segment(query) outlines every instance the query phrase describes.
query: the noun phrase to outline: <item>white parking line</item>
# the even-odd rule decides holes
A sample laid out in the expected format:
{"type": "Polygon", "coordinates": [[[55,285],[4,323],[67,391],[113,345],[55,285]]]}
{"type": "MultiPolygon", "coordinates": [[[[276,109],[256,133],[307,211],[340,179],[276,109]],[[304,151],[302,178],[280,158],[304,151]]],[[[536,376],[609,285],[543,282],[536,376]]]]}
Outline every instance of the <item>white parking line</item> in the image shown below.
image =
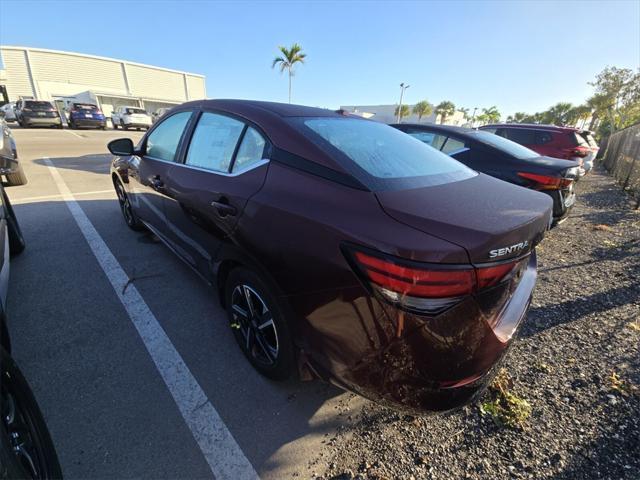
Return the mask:
{"type": "Polygon", "coordinates": [[[179,409],[187,425],[205,457],[214,476],[219,480],[233,480],[258,479],[258,475],[242,451],[182,358],[134,285],[130,283],[130,279],[109,249],[78,203],[54,165],[49,158],[44,158],[55,183],[88,244],[139,334],[156,367],[179,409]]]}
{"type": "MultiPolygon", "coordinates": [[[[22,204],[36,202],[43,200],[56,199],[61,199],[63,194],[55,194],[53,195],[49,195],[29,197],[22,198],[11,200],[11,204],[22,204]]],[[[108,193],[115,197],[116,193],[114,189],[109,189],[107,190],[90,191],[82,192],[76,192],[73,196],[84,195],[94,195],[108,193]]]]}
{"type": "Polygon", "coordinates": [[[66,129],[64,131],[75,136],[79,138],[86,138],[70,130],[66,129]]]}

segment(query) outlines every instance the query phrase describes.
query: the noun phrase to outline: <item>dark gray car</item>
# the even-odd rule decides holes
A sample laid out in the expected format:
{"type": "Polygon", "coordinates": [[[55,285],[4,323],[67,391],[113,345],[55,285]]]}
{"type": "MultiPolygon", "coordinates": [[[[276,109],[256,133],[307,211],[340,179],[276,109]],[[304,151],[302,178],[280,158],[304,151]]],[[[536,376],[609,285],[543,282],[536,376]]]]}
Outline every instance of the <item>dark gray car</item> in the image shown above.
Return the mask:
{"type": "Polygon", "coordinates": [[[4,119],[0,117],[0,175],[6,176],[6,186],[15,186],[27,184],[27,178],[18,160],[17,147],[11,131],[4,119]]]}

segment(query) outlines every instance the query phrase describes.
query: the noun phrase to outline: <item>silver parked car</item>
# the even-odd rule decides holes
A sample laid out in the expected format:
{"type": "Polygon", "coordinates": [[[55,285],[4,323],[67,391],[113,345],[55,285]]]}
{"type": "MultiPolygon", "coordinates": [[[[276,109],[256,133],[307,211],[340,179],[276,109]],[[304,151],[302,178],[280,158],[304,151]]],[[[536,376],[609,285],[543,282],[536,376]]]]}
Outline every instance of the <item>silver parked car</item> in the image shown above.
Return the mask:
{"type": "MultiPolygon", "coordinates": [[[[15,186],[27,184],[27,178],[18,159],[16,144],[11,131],[4,119],[0,118],[0,174],[5,176],[7,186],[15,186]]],[[[0,111],[0,117],[3,116],[0,111]]]]}
{"type": "Polygon", "coordinates": [[[0,115],[2,115],[6,122],[16,122],[15,107],[15,103],[6,103],[6,104],[0,107],[0,115]]]}

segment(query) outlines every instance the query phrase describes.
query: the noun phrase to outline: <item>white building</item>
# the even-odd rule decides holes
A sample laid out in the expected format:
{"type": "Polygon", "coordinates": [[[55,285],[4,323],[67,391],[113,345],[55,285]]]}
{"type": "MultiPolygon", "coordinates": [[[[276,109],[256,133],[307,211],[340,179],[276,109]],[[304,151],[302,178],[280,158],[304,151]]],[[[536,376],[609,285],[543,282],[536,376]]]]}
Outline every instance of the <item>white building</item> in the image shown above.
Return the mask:
{"type": "Polygon", "coordinates": [[[206,98],[205,76],[201,75],[104,57],[68,52],[26,47],[0,46],[2,65],[0,72],[0,95],[5,94],[4,102],[15,101],[21,97],[28,97],[55,102],[61,110],[71,101],[91,102],[98,105],[108,117],[116,107],[127,105],[142,107],[151,112],[162,107],[169,107],[186,101],[206,98]]]}
{"type": "MultiPolygon", "coordinates": [[[[341,106],[340,109],[377,121],[384,123],[397,123],[397,117],[395,113],[397,104],[392,105],[379,105],[341,106]]],[[[413,114],[403,118],[401,123],[436,123],[436,116],[434,112],[429,116],[424,116],[419,120],[417,115],[413,114]]],[[[462,126],[467,123],[462,112],[456,111],[454,114],[446,118],[445,124],[450,125],[462,126]]],[[[412,112],[414,105],[408,105],[412,112]]]]}

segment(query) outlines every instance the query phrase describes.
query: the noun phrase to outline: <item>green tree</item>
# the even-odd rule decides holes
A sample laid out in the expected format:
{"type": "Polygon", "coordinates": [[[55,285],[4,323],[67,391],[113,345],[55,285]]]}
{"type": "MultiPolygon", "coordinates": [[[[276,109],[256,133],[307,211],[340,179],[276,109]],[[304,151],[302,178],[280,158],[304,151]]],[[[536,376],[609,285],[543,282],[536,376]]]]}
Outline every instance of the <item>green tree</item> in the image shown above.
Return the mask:
{"type": "Polygon", "coordinates": [[[591,115],[591,109],[588,105],[584,104],[582,105],[576,106],[567,112],[566,119],[566,124],[574,126],[578,124],[578,122],[582,121],[582,127],[584,127],[584,124],[591,115]]]}
{"type": "Polygon", "coordinates": [[[459,110],[463,115],[463,117],[465,121],[469,121],[471,118],[471,116],[469,114],[469,108],[458,108],[458,112],[459,110]]]}
{"type": "Polygon", "coordinates": [[[305,64],[306,54],[302,52],[302,48],[299,44],[295,43],[289,48],[280,45],[278,48],[280,50],[281,54],[274,59],[272,63],[272,68],[279,66],[281,74],[287,69],[288,73],[289,84],[288,95],[289,103],[291,103],[291,82],[294,75],[294,66],[298,63],[305,64]]]}
{"type": "Polygon", "coordinates": [[[599,104],[596,108],[597,117],[607,117],[609,125],[608,129],[610,134],[629,125],[638,118],[640,99],[640,69],[636,72],[630,69],[613,67],[607,67],[596,76],[596,80],[589,84],[595,87],[595,93],[599,104]]]}
{"type": "Polygon", "coordinates": [[[409,106],[405,104],[404,103],[401,107],[399,106],[396,107],[394,113],[395,116],[400,118],[400,122],[401,122],[403,118],[408,116],[411,114],[411,110],[409,106]]]}
{"type": "Polygon", "coordinates": [[[516,112],[512,117],[512,121],[515,123],[526,123],[528,118],[531,117],[531,116],[523,112],[516,112]]]}
{"type": "MultiPolygon", "coordinates": [[[[427,116],[431,115],[433,111],[433,107],[427,100],[423,100],[414,105],[412,112],[418,116],[419,122],[423,116],[427,116]]],[[[397,111],[396,114],[397,117],[397,111]]]]}
{"type": "Polygon", "coordinates": [[[572,110],[573,106],[570,102],[559,102],[551,107],[545,112],[543,112],[544,116],[545,114],[544,123],[548,123],[556,125],[567,125],[569,117],[568,114],[572,110]]]}
{"type": "Polygon", "coordinates": [[[443,124],[445,123],[447,117],[453,115],[455,112],[455,104],[450,101],[443,101],[435,107],[435,112],[437,116],[440,116],[440,123],[443,124]]]}
{"type": "Polygon", "coordinates": [[[493,106],[489,108],[483,108],[482,111],[481,117],[484,119],[485,123],[494,123],[499,122],[501,116],[496,106],[493,106]]]}

